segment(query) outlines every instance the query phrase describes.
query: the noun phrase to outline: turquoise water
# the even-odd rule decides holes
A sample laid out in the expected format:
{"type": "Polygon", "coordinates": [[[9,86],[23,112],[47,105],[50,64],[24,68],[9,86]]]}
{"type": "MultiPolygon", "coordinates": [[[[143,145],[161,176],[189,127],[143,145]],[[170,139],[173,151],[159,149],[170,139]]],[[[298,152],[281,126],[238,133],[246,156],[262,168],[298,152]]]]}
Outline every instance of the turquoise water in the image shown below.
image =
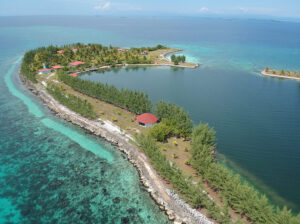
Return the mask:
{"type": "Polygon", "coordinates": [[[58,27],[44,28],[40,27],[18,28],[0,28],[1,49],[0,54],[0,151],[0,223],[155,223],[169,223],[166,215],[160,211],[148,193],[140,183],[137,171],[117,148],[97,137],[92,135],[77,127],[58,118],[44,106],[41,101],[28,91],[19,80],[18,71],[22,54],[28,49],[50,43],[55,36],[57,32],[62,33],[56,43],[63,43],[77,41],[77,38],[88,39],[88,34],[84,35],[79,31],[73,28],[73,34],[68,33],[64,34],[65,29],[58,27]],[[82,36],[76,36],[73,40],[69,37],[77,33],[82,36]]]}
{"type": "Polygon", "coordinates": [[[1,77],[0,81],[1,139],[0,162],[1,197],[6,206],[0,209],[1,217],[6,218],[9,211],[15,211],[9,216],[12,220],[30,218],[42,220],[40,210],[50,211],[43,217],[43,221],[50,217],[64,217],[71,220],[80,219],[80,215],[64,215],[73,207],[80,208],[80,212],[88,211],[89,217],[101,220],[104,216],[111,220],[131,216],[149,223],[147,217],[150,216],[152,223],[166,222],[165,216],[159,212],[150,198],[139,185],[136,172],[117,150],[110,145],[55,117],[34,97],[24,88],[13,71],[12,67],[17,59],[28,49],[38,46],[79,42],[93,42],[123,47],[155,45],[159,43],[184,49],[188,60],[200,63],[201,67],[197,69],[173,69],[166,67],[156,68],[124,69],[89,75],[83,78],[112,83],[119,87],[125,87],[146,91],[154,102],[163,99],[172,101],[184,107],[190,114],[196,124],[200,121],[207,122],[217,130],[218,151],[223,162],[243,175],[260,190],[272,198],[273,202],[279,205],[285,204],[296,211],[300,211],[300,194],[298,189],[300,184],[300,145],[299,136],[300,119],[299,82],[261,77],[258,72],[266,66],[279,69],[300,70],[300,24],[294,23],[254,20],[240,20],[179,18],[127,18],[85,17],[4,17],[0,19],[0,59],[1,77]],[[82,181],[100,178],[99,171],[104,167],[108,177],[94,189],[93,184],[86,186],[77,182],[77,170],[84,166],[82,181]],[[94,206],[94,198],[80,207],[78,203],[86,193],[90,197],[100,189],[100,197],[95,200],[102,205],[94,206]],[[110,204],[115,197],[131,199],[122,204],[125,208],[120,210],[119,204],[110,204]],[[57,198],[58,191],[64,193],[60,202],[50,203],[50,198],[57,198]],[[133,214],[128,212],[131,207],[137,208],[136,201],[142,210],[133,214]],[[106,201],[101,204],[105,191],[111,192],[106,201]],[[74,138],[73,130],[80,134],[82,139],[74,138]],[[67,209],[55,207],[64,204],[68,202],[67,209]],[[11,79],[7,79],[7,74],[11,71],[11,79]],[[25,207],[35,208],[28,211],[25,207]],[[58,180],[64,180],[61,186],[58,180]],[[60,132],[66,127],[68,131],[60,132]]]}

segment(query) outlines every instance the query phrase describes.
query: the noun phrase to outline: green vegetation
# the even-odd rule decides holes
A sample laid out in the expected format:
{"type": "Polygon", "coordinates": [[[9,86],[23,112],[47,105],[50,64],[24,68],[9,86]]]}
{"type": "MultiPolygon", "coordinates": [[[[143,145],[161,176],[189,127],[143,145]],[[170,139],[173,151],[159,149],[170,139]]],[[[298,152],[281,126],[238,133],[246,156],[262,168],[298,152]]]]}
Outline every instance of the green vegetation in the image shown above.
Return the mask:
{"type": "Polygon", "coordinates": [[[162,142],[167,140],[168,136],[169,138],[172,132],[172,127],[165,121],[167,120],[163,120],[163,121],[156,125],[150,128],[149,129],[149,135],[158,141],[162,142]]]}
{"type": "Polygon", "coordinates": [[[160,45],[158,45],[154,47],[146,47],[136,48],[132,48],[130,49],[140,52],[138,53],[142,53],[144,50],[153,51],[164,49],[167,49],[167,47],[159,44],[160,45]]]}
{"type": "Polygon", "coordinates": [[[152,64],[155,62],[151,58],[142,54],[143,50],[153,51],[161,49],[166,49],[168,48],[162,45],[157,45],[156,47],[140,48],[135,48],[127,49],[122,52],[118,52],[118,47],[109,47],[103,46],[99,44],[90,44],[86,45],[81,43],[76,43],[78,44],[66,45],[61,47],[55,46],[41,47],[34,50],[28,51],[24,56],[22,64],[21,69],[22,74],[27,77],[30,81],[36,82],[35,75],[38,71],[38,70],[43,68],[43,63],[49,67],[56,65],[64,66],[64,70],[71,71],[69,70],[74,70],[74,67],[70,67],[68,63],[76,61],[81,61],[85,62],[85,65],[77,66],[76,69],[82,71],[89,67],[93,67],[109,65],[114,67],[117,64],[152,64]],[[63,51],[62,53],[58,53],[59,49],[63,51]],[[73,49],[77,49],[77,51],[73,51],[73,49]]]}
{"type": "Polygon", "coordinates": [[[32,67],[30,66],[32,65],[34,61],[34,57],[36,53],[35,49],[30,51],[26,52],[23,58],[21,66],[21,73],[27,78],[31,81],[35,83],[36,83],[35,72],[34,72],[32,67]]]}
{"type": "Polygon", "coordinates": [[[265,70],[266,73],[271,73],[275,75],[283,76],[294,77],[300,78],[300,73],[295,71],[296,72],[287,71],[283,70],[279,71],[275,70],[270,70],[270,68],[268,67],[266,67],[265,70]]]}
{"type": "Polygon", "coordinates": [[[92,105],[85,100],[83,100],[76,96],[69,94],[65,93],[61,88],[55,85],[49,85],[48,83],[47,92],[49,93],[57,100],[62,104],[64,105],[73,111],[80,114],[85,117],[92,119],[94,119],[97,117],[96,114],[93,109],[92,105]]]}
{"type": "Polygon", "coordinates": [[[236,211],[243,215],[247,216],[252,223],[289,224],[296,224],[300,223],[300,214],[296,217],[292,217],[291,212],[285,208],[281,211],[278,207],[275,211],[273,206],[269,204],[268,200],[265,195],[260,195],[256,190],[245,182],[242,181],[240,176],[232,174],[229,170],[223,167],[215,161],[214,157],[215,143],[215,133],[213,129],[209,128],[207,124],[199,124],[193,131],[192,135],[191,150],[192,155],[191,160],[191,164],[197,171],[200,176],[204,178],[215,191],[219,192],[224,204],[224,202],[230,206],[236,211]]]}
{"type": "MultiPolygon", "coordinates": [[[[160,131],[166,134],[163,138],[164,141],[166,139],[165,138],[170,136],[187,137],[191,134],[193,126],[193,122],[189,119],[189,114],[184,111],[184,109],[176,105],[169,102],[167,103],[163,101],[159,101],[156,105],[154,109],[154,114],[161,120],[163,124],[165,124],[171,128],[170,132],[169,133],[165,131],[160,131]]],[[[157,129],[161,128],[165,129],[166,128],[162,125],[158,125],[157,129]]]]}
{"type": "Polygon", "coordinates": [[[171,57],[171,61],[174,62],[175,65],[178,65],[180,62],[185,63],[186,59],[186,58],[183,54],[182,56],[180,55],[177,56],[173,54],[171,57]]]}
{"type": "MultiPolygon", "coordinates": [[[[228,213],[228,206],[220,207],[212,200],[208,196],[203,190],[200,183],[196,184],[192,183],[192,178],[185,176],[179,168],[175,164],[171,164],[167,158],[161,153],[154,139],[149,136],[142,135],[137,138],[140,147],[146,154],[150,160],[152,164],[161,177],[169,181],[175,188],[184,198],[187,202],[195,208],[206,208],[208,216],[213,218],[220,223],[230,223],[230,217],[228,213]]],[[[173,156],[177,157],[176,154],[173,156]]]]}
{"type": "Polygon", "coordinates": [[[105,84],[92,82],[93,81],[83,80],[69,76],[65,71],[58,71],[58,77],[62,82],[76,90],[85,94],[101,100],[115,105],[122,108],[126,109],[131,112],[138,114],[151,111],[152,105],[151,101],[149,100],[148,95],[142,92],[123,89],[120,90],[113,86],[105,84]]]}

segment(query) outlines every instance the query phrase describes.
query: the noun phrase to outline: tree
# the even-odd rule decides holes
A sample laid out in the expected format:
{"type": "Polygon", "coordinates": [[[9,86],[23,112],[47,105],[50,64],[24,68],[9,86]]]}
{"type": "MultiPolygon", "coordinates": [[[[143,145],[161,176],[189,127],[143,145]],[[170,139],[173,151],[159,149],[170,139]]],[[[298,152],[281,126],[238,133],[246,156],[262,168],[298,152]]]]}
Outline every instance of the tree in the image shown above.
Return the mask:
{"type": "Polygon", "coordinates": [[[166,124],[172,127],[172,133],[177,136],[181,136],[186,137],[190,135],[193,127],[193,122],[189,119],[189,114],[184,111],[184,109],[176,105],[169,102],[169,103],[163,102],[165,101],[161,101],[156,104],[156,105],[154,109],[154,113],[157,117],[166,122],[166,124]]]}
{"type": "Polygon", "coordinates": [[[172,131],[172,127],[171,127],[164,121],[162,121],[162,122],[154,126],[149,129],[149,135],[158,141],[162,142],[166,140],[168,138],[172,131]]]}
{"type": "Polygon", "coordinates": [[[173,54],[172,56],[171,54],[171,61],[174,62],[174,61],[176,58],[177,57],[173,54]]]}
{"type": "Polygon", "coordinates": [[[174,61],[174,65],[178,65],[179,64],[179,60],[176,58],[174,61]]]}

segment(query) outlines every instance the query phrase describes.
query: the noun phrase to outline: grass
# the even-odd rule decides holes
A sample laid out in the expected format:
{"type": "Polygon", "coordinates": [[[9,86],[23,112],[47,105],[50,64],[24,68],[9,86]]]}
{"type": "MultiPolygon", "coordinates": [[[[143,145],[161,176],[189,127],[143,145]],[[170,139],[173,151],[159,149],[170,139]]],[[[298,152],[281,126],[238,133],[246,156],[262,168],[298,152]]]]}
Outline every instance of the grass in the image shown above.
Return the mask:
{"type": "Polygon", "coordinates": [[[57,85],[61,86],[67,93],[72,94],[81,98],[82,99],[86,99],[93,107],[98,117],[99,117],[104,120],[108,120],[114,123],[118,126],[123,130],[125,130],[132,135],[143,133],[146,134],[146,128],[140,126],[135,120],[136,115],[130,112],[105,102],[91,97],[74,90],[70,87],[61,82],[57,83],[57,80],[55,76],[53,76],[48,79],[46,78],[49,76],[44,76],[42,77],[38,77],[39,82],[40,81],[51,81],[57,85]]]}

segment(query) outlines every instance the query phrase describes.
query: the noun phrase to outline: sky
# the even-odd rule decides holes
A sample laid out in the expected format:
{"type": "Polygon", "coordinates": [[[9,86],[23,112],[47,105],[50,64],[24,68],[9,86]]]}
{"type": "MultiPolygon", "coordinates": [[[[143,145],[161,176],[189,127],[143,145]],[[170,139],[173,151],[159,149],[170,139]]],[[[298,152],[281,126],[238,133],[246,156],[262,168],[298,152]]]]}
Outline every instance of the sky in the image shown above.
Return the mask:
{"type": "Polygon", "coordinates": [[[300,18],[300,0],[0,0],[0,16],[40,15],[128,15],[150,15],[148,16],[169,15],[212,16],[220,17],[225,16],[259,17],[300,18]]]}

